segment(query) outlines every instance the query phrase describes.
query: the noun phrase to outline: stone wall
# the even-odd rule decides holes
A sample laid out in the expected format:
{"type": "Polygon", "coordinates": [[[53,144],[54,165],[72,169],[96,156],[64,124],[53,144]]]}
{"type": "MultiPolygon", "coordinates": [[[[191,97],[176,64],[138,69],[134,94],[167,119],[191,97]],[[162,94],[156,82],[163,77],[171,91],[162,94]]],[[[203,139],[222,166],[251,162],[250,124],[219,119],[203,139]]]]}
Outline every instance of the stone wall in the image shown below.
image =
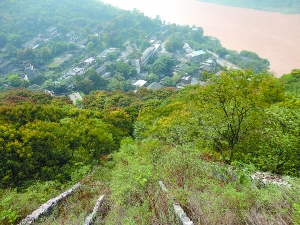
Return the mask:
{"type": "MultiPolygon", "coordinates": [[[[175,214],[179,221],[179,224],[182,225],[193,225],[195,224],[191,221],[182,208],[179,203],[173,203],[173,206],[175,214]]],[[[168,193],[168,191],[166,187],[165,186],[162,181],[159,181],[159,183],[161,190],[167,193],[168,193]]]]}
{"type": "Polygon", "coordinates": [[[51,199],[42,205],[36,210],[25,218],[26,219],[23,219],[19,225],[25,225],[32,224],[43,216],[46,215],[50,214],[54,207],[57,205],[64,199],[75,191],[79,188],[80,188],[82,184],[81,183],[77,183],[71,188],[64,192],[58,196],[52,199],[51,199]]]}

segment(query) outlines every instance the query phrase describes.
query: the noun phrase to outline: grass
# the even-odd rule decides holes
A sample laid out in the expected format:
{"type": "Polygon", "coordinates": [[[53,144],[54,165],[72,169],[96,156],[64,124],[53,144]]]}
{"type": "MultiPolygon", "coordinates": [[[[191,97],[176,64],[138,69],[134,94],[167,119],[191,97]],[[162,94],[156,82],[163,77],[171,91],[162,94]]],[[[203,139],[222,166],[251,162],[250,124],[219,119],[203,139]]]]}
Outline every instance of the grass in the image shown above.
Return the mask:
{"type": "MultiPolygon", "coordinates": [[[[234,167],[229,167],[212,161],[192,146],[167,146],[155,141],[143,141],[138,143],[126,139],[122,145],[119,152],[113,154],[114,161],[106,161],[104,166],[98,167],[94,172],[83,179],[83,185],[81,189],[68,197],[54,210],[50,216],[41,219],[38,224],[82,224],[92,210],[99,196],[105,195],[105,203],[102,207],[104,211],[98,214],[95,223],[101,225],[114,225],[118,224],[127,225],[143,225],[177,224],[172,205],[174,201],[180,204],[195,225],[222,224],[238,225],[243,224],[299,224],[300,212],[300,179],[288,179],[292,188],[272,184],[256,187],[249,176],[256,170],[253,166],[238,164],[234,167]],[[163,181],[168,190],[167,194],[161,191],[158,184],[159,179],[163,181]]],[[[0,195],[0,212],[1,224],[16,224],[21,218],[30,213],[51,197],[56,196],[67,188],[56,182],[46,182],[33,185],[23,193],[18,193],[15,189],[1,190],[0,195]]],[[[77,178],[83,177],[80,172],[77,178]]]]}
{"type": "Polygon", "coordinates": [[[250,165],[236,164],[236,167],[229,167],[215,162],[203,160],[201,152],[192,146],[179,146],[171,147],[160,143],[155,146],[151,146],[152,150],[151,154],[159,154],[160,158],[147,157],[155,161],[150,162],[144,159],[145,150],[148,146],[148,153],[151,142],[144,141],[137,143],[124,143],[119,152],[115,155],[116,163],[121,158],[122,167],[115,167],[113,174],[118,174],[111,180],[112,192],[111,210],[107,216],[107,224],[177,224],[171,205],[172,200],[165,197],[159,192],[158,180],[162,180],[167,187],[169,196],[180,204],[195,225],[222,224],[238,225],[243,224],[296,224],[300,215],[299,199],[300,187],[300,179],[289,180],[292,188],[270,184],[263,187],[256,187],[252,181],[251,175],[256,169],[250,165]],[[142,188],[136,181],[136,171],[143,171],[148,162],[152,164],[151,178],[147,177],[146,183],[142,188]],[[121,184],[127,182],[125,191],[121,192],[116,188],[121,184]]]}
{"type": "Polygon", "coordinates": [[[7,225],[12,224],[16,224],[19,222],[29,214],[35,210],[41,205],[50,199],[60,194],[63,190],[68,188],[72,184],[68,184],[62,185],[61,183],[54,181],[49,181],[47,182],[39,182],[29,187],[24,190],[12,189],[0,189],[0,224],[7,225]]]}

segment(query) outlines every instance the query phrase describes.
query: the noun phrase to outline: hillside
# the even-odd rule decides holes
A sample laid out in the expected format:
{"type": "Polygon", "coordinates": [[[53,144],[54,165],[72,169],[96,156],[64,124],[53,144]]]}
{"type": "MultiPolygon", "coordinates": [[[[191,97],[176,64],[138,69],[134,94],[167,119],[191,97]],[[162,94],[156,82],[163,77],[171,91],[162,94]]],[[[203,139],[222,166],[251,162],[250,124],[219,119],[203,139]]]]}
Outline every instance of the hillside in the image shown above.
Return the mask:
{"type": "Polygon", "coordinates": [[[287,14],[299,14],[300,12],[300,5],[299,1],[295,0],[288,0],[284,1],[276,0],[266,0],[262,1],[256,0],[247,0],[249,1],[241,0],[197,0],[199,1],[213,3],[223,5],[233,6],[237,7],[248,8],[259,10],[271,11],[284,13],[287,14]]]}
{"type": "Polygon", "coordinates": [[[25,0],[26,1],[2,2],[0,13],[1,17],[0,44],[2,52],[0,56],[0,91],[11,88],[26,88],[33,91],[42,90],[57,96],[62,95],[67,95],[77,92],[86,94],[95,90],[122,90],[126,91],[136,89],[135,83],[139,80],[147,81],[147,86],[154,82],[160,82],[163,87],[181,87],[192,80],[197,83],[202,81],[205,72],[218,73],[224,64],[217,63],[224,58],[234,64],[234,68],[249,69],[258,72],[269,70],[269,60],[259,57],[256,53],[245,50],[239,52],[228,50],[222,46],[219,40],[213,37],[205,36],[202,27],[181,26],[174,24],[164,24],[158,15],[155,19],[151,19],[138,10],[130,11],[121,10],[97,1],[79,2],[70,1],[59,2],[52,0],[43,1],[25,0]],[[186,75],[191,78],[185,82],[180,79],[186,75]],[[138,63],[141,58],[142,64],[138,63]]]}
{"type": "Polygon", "coordinates": [[[2,189],[3,196],[1,200],[2,214],[2,221],[18,221],[37,207],[35,197],[28,201],[27,195],[42,196],[47,199],[61,189],[59,182],[67,186],[83,177],[94,167],[97,175],[93,175],[94,182],[101,184],[97,192],[92,192],[82,199],[93,196],[101,190],[109,195],[109,210],[106,224],[115,224],[121,221],[131,221],[124,224],[154,224],[171,219],[165,204],[155,197],[158,193],[158,181],[163,180],[176,198],[197,224],[204,220],[206,224],[217,224],[226,217],[235,224],[240,224],[242,220],[254,225],[257,220],[261,225],[280,220],[292,225],[299,216],[298,207],[299,179],[284,178],[293,188],[278,188],[272,185],[257,189],[254,188],[250,176],[258,170],[299,177],[299,145],[296,128],[299,122],[299,100],[286,97],[283,86],[269,74],[257,74],[235,70],[230,70],[217,76],[212,76],[206,86],[189,86],[179,91],[168,89],[153,91],[141,88],[135,93],[95,91],[86,96],[83,102],[83,108],[79,109],[71,105],[68,100],[52,97],[46,94],[20,90],[5,92],[1,95],[1,140],[1,187],[17,187],[17,192],[12,189],[2,189]],[[7,199],[24,198],[19,205],[7,199]],[[37,184],[41,193],[33,190],[37,184]],[[223,214],[219,212],[221,208],[226,209],[223,214]],[[28,204],[24,212],[23,204],[28,204]],[[212,201],[215,206],[211,208],[212,201]]]}
{"type": "Polygon", "coordinates": [[[95,224],[174,224],[178,222],[171,207],[173,203],[180,204],[195,224],[299,224],[300,218],[300,144],[298,139],[300,122],[299,79],[299,68],[277,80],[268,70],[269,62],[253,52],[245,51],[237,52],[225,49],[216,38],[203,35],[203,28],[163,23],[158,16],[153,20],[136,10],[124,11],[97,1],[24,0],[20,1],[5,1],[0,3],[1,26],[0,37],[2,47],[0,76],[0,224],[16,224],[44,203],[78,183],[82,184],[79,190],[62,201],[58,207],[36,223],[39,224],[81,224],[92,210],[94,202],[101,195],[105,195],[105,212],[97,216],[95,224]],[[284,180],[284,185],[255,181],[251,177],[258,171],[272,173],[277,180],[284,180]],[[163,181],[169,191],[165,193],[160,192],[158,181],[163,181]],[[32,38],[35,42],[27,45],[32,38]]]}

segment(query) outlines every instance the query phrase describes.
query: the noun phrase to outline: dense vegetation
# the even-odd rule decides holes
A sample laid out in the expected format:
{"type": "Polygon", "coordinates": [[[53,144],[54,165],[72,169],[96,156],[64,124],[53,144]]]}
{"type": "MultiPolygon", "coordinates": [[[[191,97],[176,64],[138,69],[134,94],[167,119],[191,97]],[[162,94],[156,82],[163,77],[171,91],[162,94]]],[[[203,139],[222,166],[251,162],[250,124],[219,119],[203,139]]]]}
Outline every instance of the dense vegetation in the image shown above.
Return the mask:
{"type": "MultiPolygon", "coordinates": [[[[93,200],[103,193],[108,196],[109,210],[105,224],[174,224],[176,220],[171,209],[173,198],[181,204],[195,224],[268,224],[278,222],[284,224],[296,224],[300,219],[299,179],[300,159],[299,124],[300,126],[299,70],[295,70],[279,79],[274,78],[268,71],[269,62],[250,51],[235,52],[225,49],[216,38],[205,36],[201,27],[179,26],[175,24],[163,24],[159,17],[152,20],[136,10],[123,11],[96,1],[25,0],[21,1],[1,1],[0,6],[1,23],[0,46],[7,48],[2,57],[18,64],[29,60],[38,70],[38,75],[34,80],[26,81],[14,72],[1,75],[0,112],[0,224],[16,224],[24,217],[46,201],[80,180],[84,183],[83,189],[70,198],[65,210],[74,213],[67,217],[56,218],[62,208],[40,224],[80,224],[92,206],[93,200]],[[202,80],[206,85],[186,85],[181,91],[172,87],[184,76],[197,74],[200,61],[186,62],[184,70],[175,72],[174,68],[184,65],[178,59],[166,56],[150,58],[148,64],[143,67],[143,72],[148,72],[149,76],[145,78],[148,82],[158,82],[162,73],[166,78],[161,83],[166,88],[155,91],[142,88],[132,92],[131,79],[139,78],[136,70],[123,60],[116,60],[129,45],[133,49],[128,58],[140,57],[143,50],[150,46],[148,35],[153,35],[166,43],[165,48],[171,53],[180,55],[185,41],[194,50],[209,50],[233,62],[244,70],[229,70],[219,67],[219,75],[205,73],[202,80]],[[20,47],[23,43],[50,26],[57,26],[62,34],[75,30],[79,40],[88,39],[85,50],[73,44],[56,36],[35,49],[20,47]],[[118,51],[108,54],[109,63],[105,64],[112,77],[107,79],[96,72],[97,68],[105,62],[99,58],[92,67],[85,67],[85,73],[64,81],[60,77],[86,57],[97,56],[104,48],[117,47],[118,51]],[[284,177],[292,187],[265,185],[255,188],[250,177],[257,170],[267,171],[284,176],[288,175],[295,178],[284,177]],[[38,90],[51,89],[57,94],[79,91],[86,95],[75,107],[66,96],[52,96],[38,90]],[[169,189],[168,197],[158,191],[158,180],[163,180],[169,189]],[[72,54],[70,61],[58,65],[54,58],[72,54]],[[101,31],[95,36],[91,31],[94,27],[101,31]]],[[[205,54],[203,61],[212,55],[205,54]]]]}
{"type": "Polygon", "coordinates": [[[289,14],[299,14],[300,12],[300,4],[298,0],[287,0],[283,1],[279,0],[265,0],[263,1],[257,0],[209,0],[198,0],[200,1],[219,4],[239,7],[256,9],[260,10],[273,11],[289,14]]]}
{"type": "Polygon", "coordinates": [[[285,74],[278,79],[285,85],[287,92],[298,97],[299,97],[300,93],[300,71],[299,69],[295,69],[289,74],[285,74]]]}
{"type": "MultiPolygon", "coordinates": [[[[281,220],[291,224],[298,215],[299,198],[294,196],[296,189],[283,190],[270,186],[272,193],[277,195],[276,202],[270,200],[266,203],[264,198],[274,198],[263,189],[253,189],[250,176],[256,169],[284,175],[299,177],[300,161],[298,133],[297,128],[300,122],[299,102],[296,98],[286,94],[282,83],[269,74],[258,74],[236,70],[229,70],[218,76],[210,75],[210,82],[205,86],[189,86],[179,91],[172,89],[153,91],[141,88],[135,93],[95,91],[86,96],[83,102],[83,109],[76,108],[63,99],[54,98],[45,94],[19,90],[4,92],[1,96],[1,184],[2,188],[11,186],[28,192],[36,180],[63,182],[80,178],[101,161],[103,166],[107,165],[106,173],[111,173],[109,181],[111,191],[112,211],[108,215],[112,224],[128,220],[127,224],[150,224],[145,221],[168,221],[171,217],[163,212],[155,213],[160,202],[151,200],[157,193],[157,180],[164,180],[181,203],[186,206],[195,222],[203,217],[207,224],[218,223],[222,216],[228,216],[237,224],[246,221],[260,220],[258,214],[266,221],[281,220]],[[205,209],[204,202],[208,205],[217,200],[212,197],[207,198],[209,192],[211,197],[218,195],[221,202],[212,209],[205,209]],[[218,210],[224,206],[229,211],[216,217],[210,210],[218,210]],[[108,164],[100,160],[107,154],[111,154],[113,161],[108,164]],[[233,171],[228,173],[228,164],[234,167],[233,171]],[[266,213],[268,207],[273,208],[274,213],[266,213]],[[282,199],[287,205],[278,204],[282,199]],[[204,210],[205,215],[201,214],[198,210],[204,210]],[[250,210],[256,210],[256,216],[250,210]],[[280,211],[285,207],[288,211],[280,211]],[[235,203],[230,205],[233,198],[235,203]]],[[[4,218],[13,213],[9,211],[4,218]]],[[[49,184],[54,188],[57,183],[49,184]]],[[[300,187],[295,183],[295,188],[300,187]]]]}

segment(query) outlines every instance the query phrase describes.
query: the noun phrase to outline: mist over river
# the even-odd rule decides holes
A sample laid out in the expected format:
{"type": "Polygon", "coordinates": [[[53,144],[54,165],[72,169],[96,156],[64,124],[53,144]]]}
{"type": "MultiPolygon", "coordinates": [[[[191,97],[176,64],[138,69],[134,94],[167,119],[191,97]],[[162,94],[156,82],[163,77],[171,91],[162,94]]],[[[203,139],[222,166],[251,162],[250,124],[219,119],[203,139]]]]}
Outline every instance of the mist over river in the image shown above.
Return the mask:
{"type": "Polygon", "coordinates": [[[289,73],[293,69],[300,68],[300,14],[294,15],[287,15],[275,12],[269,12],[249,9],[218,5],[200,2],[195,0],[103,0],[103,2],[108,3],[123,9],[130,10],[135,8],[141,11],[146,15],[154,18],[157,15],[167,22],[183,25],[187,24],[191,26],[194,25],[202,27],[206,36],[207,35],[216,37],[221,41],[222,45],[228,49],[240,51],[245,50],[256,52],[260,56],[269,60],[271,64],[270,68],[275,74],[278,77],[285,73],[289,73]]]}

